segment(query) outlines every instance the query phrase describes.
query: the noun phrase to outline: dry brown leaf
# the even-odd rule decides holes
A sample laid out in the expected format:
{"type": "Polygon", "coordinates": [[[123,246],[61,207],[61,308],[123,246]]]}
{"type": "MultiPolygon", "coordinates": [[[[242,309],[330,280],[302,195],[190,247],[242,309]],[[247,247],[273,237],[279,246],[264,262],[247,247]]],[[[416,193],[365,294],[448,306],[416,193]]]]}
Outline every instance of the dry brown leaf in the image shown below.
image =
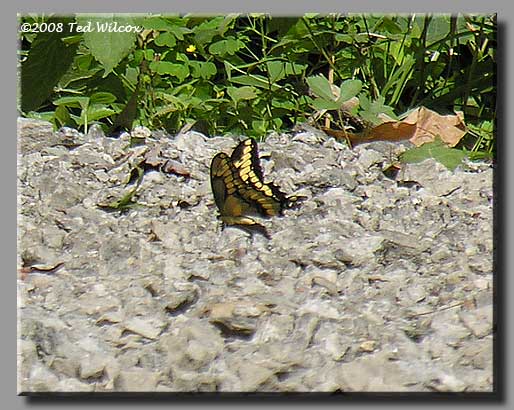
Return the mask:
{"type": "Polygon", "coordinates": [[[374,127],[366,133],[368,140],[375,140],[398,141],[410,139],[415,135],[416,129],[416,124],[410,124],[406,122],[400,121],[395,121],[391,122],[386,122],[374,127]]]}
{"type": "Polygon", "coordinates": [[[353,146],[360,143],[380,140],[393,141],[409,140],[417,146],[434,141],[439,137],[445,144],[451,147],[455,146],[462,138],[466,132],[466,128],[461,112],[454,115],[441,115],[424,107],[420,107],[409,114],[409,116],[402,121],[388,121],[368,129],[364,132],[359,134],[348,132],[344,130],[336,130],[328,128],[321,128],[327,134],[336,138],[348,141],[353,146]]]}
{"type": "Polygon", "coordinates": [[[426,143],[433,142],[438,137],[450,147],[455,146],[462,138],[466,132],[466,128],[462,116],[460,112],[455,115],[441,115],[425,107],[421,107],[413,112],[403,121],[416,125],[416,131],[410,140],[415,146],[420,146],[426,143]]]}
{"type": "Polygon", "coordinates": [[[385,122],[362,133],[353,133],[343,130],[336,130],[323,127],[322,130],[329,135],[334,137],[334,138],[348,141],[353,146],[361,143],[380,140],[395,141],[407,140],[413,137],[416,130],[416,125],[412,124],[407,124],[400,121],[396,121],[392,122],[385,122]]]}

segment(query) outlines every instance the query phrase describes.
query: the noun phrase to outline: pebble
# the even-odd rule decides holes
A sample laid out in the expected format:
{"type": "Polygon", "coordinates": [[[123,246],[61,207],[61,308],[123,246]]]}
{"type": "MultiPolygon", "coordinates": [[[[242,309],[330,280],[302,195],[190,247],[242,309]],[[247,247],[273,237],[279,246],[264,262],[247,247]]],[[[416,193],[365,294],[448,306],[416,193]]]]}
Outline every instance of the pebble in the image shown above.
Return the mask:
{"type": "Polygon", "coordinates": [[[127,320],[123,323],[125,329],[150,339],[157,339],[163,328],[165,324],[155,320],[151,319],[144,319],[136,317],[127,320]]]}
{"type": "Polygon", "coordinates": [[[162,376],[157,372],[135,368],[131,370],[124,370],[120,372],[115,382],[115,387],[116,391],[135,392],[151,392],[155,391],[158,383],[162,376]]]}

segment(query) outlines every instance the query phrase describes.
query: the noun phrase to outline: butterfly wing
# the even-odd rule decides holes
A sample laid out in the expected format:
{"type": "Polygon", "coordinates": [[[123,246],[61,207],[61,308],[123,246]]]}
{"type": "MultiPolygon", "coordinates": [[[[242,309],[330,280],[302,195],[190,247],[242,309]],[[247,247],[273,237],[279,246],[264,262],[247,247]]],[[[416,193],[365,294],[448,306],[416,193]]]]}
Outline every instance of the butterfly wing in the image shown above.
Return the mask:
{"type": "Polygon", "coordinates": [[[262,170],[259,159],[257,144],[255,140],[251,139],[246,139],[239,144],[234,150],[231,156],[232,163],[237,170],[242,181],[255,190],[266,197],[267,201],[262,202],[267,204],[262,210],[261,216],[274,216],[282,214],[283,209],[290,208],[300,201],[300,197],[294,196],[287,197],[277,186],[272,183],[265,183],[262,170]]]}
{"type": "Polygon", "coordinates": [[[215,201],[220,213],[220,218],[225,225],[238,227],[250,233],[258,232],[268,238],[270,238],[265,228],[254,220],[246,215],[259,214],[258,204],[257,200],[263,198],[253,198],[248,187],[240,178],[229,157],[223,153],[219,153],[213,158],[210,171],[211,185],[215,201]]]}

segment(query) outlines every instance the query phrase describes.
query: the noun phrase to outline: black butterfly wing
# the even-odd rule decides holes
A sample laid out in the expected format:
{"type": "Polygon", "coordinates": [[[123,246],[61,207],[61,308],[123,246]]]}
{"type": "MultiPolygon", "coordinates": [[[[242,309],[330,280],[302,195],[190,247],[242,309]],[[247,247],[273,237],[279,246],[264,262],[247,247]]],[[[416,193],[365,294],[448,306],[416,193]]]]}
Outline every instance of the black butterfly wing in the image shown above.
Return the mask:
{"type": "Polygon", "coordinates": [[[260,233],[269,239],[269,235],[264,227],[251,218],[245,215],[260,214],[259,201],[260,197],[251,199],[252,197],[248,191],[248,187],[240,178],[229,157],[223,153],[219,153],[212,160],[210,172],[212,190],[215,201],[220,213],[220,218],[225,225],[238,227],[250,233],[260,233]]]}
{"type": "Polygon", "coordinates": [[[242,180],[248,185],[268,198],[268,206],[263,211],[263,216],[273,216],[282,214],[283,209],[292,207],[300,201],[301,197],[293,196],[287,197],[274,183],[264,183],[263,172],[260,163],[257,144],[255,140],[251,139],[246,139],[239,144],[234,150],[231,157],[232,163],[237,170],[242,180]]]}

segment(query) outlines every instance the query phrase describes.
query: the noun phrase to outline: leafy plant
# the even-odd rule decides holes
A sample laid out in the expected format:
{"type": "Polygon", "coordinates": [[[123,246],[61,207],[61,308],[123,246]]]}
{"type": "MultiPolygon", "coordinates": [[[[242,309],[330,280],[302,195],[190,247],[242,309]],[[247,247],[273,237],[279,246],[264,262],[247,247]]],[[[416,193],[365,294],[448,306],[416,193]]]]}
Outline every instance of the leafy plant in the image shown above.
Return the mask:
{"type": "Polygon", "coordinates": [[[453,170],[462,163],[462,160],[466,157],[466,153],[458,149],[450,148],[439,139],[435,141],[407,151],[402,155],[401,160],[407,163],[415,163],[420,162],[428,158],[432,158],[444,165],[448,169],[453,170]]]}
{"type": "Polygon", "coordinates": [[[24,115],[48,119],[57,127],[65,125],[86,129],[93,122],[100,122],[106,129],[127,128],[139,124],[175,132],[188,125],[210,134],[233,133],[261,137],[272,130],[281,131],[306,121],[318,110],[339,110],[344,102],[353,97],[358,99],[352,112],[375,125],[381,113],[396,118],[411,109],[423,105],[440,112],[463,111],[469,131],[460,148],[486,155],[494,155],[495,83],[496,15],[412,15],[308,14],[296,17],[273,17],[263,14],[212,16],[184,15],[100,15],[63,16],[21,16],[20,23],[62,23],[66,29],[61,32],[20,33],[19,58],[21,73],[20,110],[24,115]],[[140,32],[79,32],[70,29],[70,23],[84,27],[135,26],[142,28],[140,32]]]}

